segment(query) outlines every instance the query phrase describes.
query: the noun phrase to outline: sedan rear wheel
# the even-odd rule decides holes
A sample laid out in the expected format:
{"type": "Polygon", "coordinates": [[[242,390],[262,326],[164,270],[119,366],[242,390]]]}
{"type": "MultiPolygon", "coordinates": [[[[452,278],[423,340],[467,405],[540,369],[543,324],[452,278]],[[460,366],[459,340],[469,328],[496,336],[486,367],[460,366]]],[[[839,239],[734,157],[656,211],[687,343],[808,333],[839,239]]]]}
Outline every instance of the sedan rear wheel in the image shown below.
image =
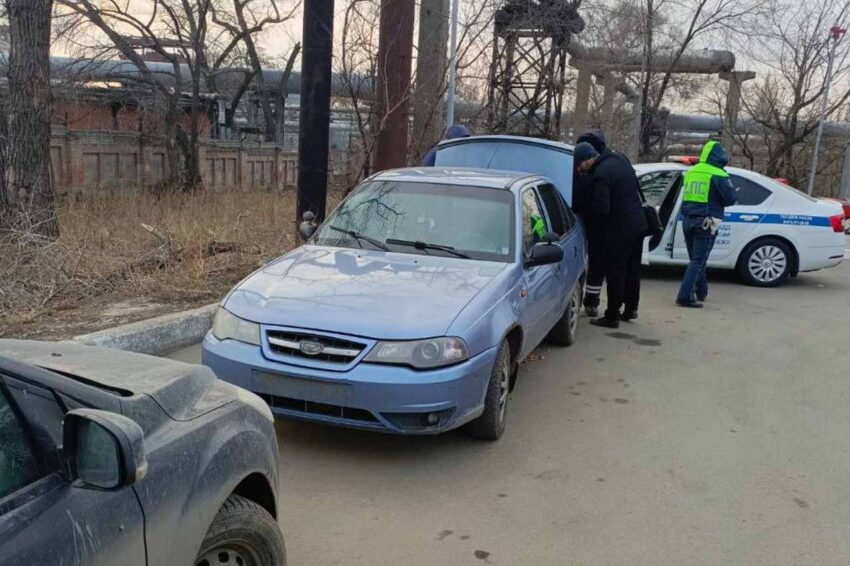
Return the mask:
{"type": "Polygon", "coordinates": [[[554,343],[560,345],[569,346],[575,343],[578,323],[580,317],[581,305],[583,294],[582,284],[578,284],[570,298],[563,315],[557,322],[548,335],[548,339],[554,343]]]}
{"type": "Polygon", "coordinates": [[[507,340],[503,340],[499,348],[491,374],[484,400],[484,412],[468,425],[468,431],[473,437],[486,440],[498,440],[504,431],[510,390],[511,364],[510,349],[507,340]]]}
{"type": "Polygon", "coordinates": [[[768,238],[751,243],[744,251],[739,261],[738,270],[745,283],[755,286],[769,287],[778,285],[788,277],[791,271],[792,255],[790,248],[785,242],[772,238],[768,238]]]}

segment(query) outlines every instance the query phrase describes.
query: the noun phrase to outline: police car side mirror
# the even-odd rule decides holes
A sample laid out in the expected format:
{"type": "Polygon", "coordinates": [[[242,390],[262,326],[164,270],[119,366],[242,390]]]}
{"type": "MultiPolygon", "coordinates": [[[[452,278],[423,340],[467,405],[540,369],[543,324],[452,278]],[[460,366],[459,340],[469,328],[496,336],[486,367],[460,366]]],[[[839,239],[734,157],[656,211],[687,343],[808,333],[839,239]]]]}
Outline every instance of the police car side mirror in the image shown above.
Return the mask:
{"type": "Polygon", "coordinates": [[[541,242],[532,247],[530,255],[525,261],[524,266],[529,267],[552,264],[558,263],[563,259],[564,255],[563,249],[559,246],[551,243],[541,242]]]}

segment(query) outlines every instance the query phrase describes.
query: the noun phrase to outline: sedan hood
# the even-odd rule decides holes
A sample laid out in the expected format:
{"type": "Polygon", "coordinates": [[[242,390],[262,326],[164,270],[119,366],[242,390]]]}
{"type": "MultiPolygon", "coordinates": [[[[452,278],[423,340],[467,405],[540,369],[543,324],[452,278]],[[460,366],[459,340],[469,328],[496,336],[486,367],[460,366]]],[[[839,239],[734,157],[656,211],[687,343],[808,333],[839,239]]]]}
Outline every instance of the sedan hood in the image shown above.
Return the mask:
{"type": "Polygon", "coordinates": [[[490,282],[505,270],[506,264],[444,257],[310,246],[303,246],[251,275],[233,290],[226,300],[226,308],[235,315],[254,322],[318,330],[378,339],[416,339],[443,335],[461,310],[490,282]]]}

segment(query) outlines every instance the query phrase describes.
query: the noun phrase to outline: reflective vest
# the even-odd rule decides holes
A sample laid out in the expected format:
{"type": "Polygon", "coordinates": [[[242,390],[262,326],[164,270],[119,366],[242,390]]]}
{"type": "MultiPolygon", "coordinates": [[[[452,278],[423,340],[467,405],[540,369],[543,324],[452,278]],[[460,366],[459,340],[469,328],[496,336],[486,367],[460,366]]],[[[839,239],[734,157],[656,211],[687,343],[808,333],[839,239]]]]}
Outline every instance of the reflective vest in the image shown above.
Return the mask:
{"type": "Polygon", "coordinates": [[[531,228],[532,234],[536,242],[542,240],[546,233],[546,228],[544,220],[539,215],[533,214],[530,217],[530,218],[532,224],[531,228]]]}
{"type": "Polygon", "coordinates": [[[716,176],[726,178],[730,175],[724,170],[707,163],[707,159],[717,142],[712,140],[704,146],[700,156],[699,163],[688,170],[683,179],[684,191],[683,201],[704,204],[708,203],[712,177],[716,176]]]}

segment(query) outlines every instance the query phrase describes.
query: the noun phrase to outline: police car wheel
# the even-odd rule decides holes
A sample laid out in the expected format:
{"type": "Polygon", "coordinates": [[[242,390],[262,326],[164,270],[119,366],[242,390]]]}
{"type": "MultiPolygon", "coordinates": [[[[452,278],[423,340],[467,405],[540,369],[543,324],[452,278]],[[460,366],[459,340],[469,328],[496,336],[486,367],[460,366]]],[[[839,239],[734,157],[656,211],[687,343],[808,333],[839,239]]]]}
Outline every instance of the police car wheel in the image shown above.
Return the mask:
{"type": "Polygon", "coordinates": [[[569,346],[575,343],[582,302],[583,292],[582,284],[578,284],[570,298],[564,313],[551,330],[548,336],[548,340],[556,344],[564,346],[569,346]]]}
{"type": "Polygon", "coordinates": [[[767,238],[750,243],[740,257],[738,264],[738,272],[746,284],[761,287],[772,287],[780,284],[788,277],[791,271],[792,253],[788,245],[783,241],[772,238],[767,238]]]}

